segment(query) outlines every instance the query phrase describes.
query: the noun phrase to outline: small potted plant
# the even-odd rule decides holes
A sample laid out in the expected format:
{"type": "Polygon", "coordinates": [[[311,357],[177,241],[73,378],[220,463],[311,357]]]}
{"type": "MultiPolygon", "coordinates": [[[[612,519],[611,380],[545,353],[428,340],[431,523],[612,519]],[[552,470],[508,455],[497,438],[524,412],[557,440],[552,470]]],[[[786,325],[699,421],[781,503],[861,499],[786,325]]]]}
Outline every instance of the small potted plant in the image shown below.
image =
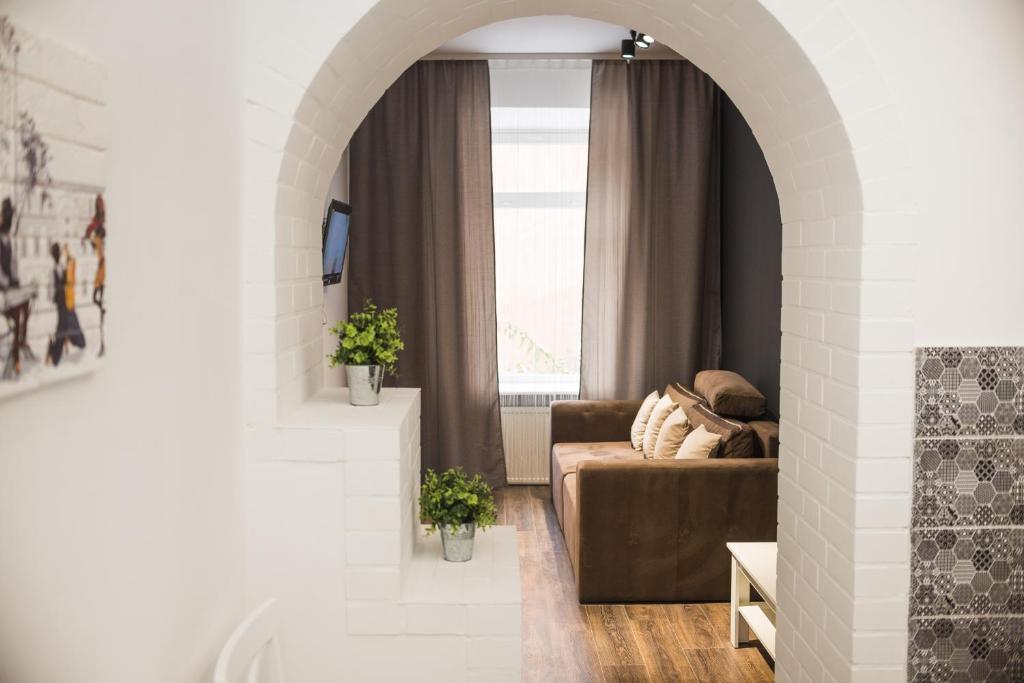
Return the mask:
{"type": "Polygon", "coordinates": [[[394,373],[397,365],[399,351],[404,349],[398,326],[397,308],[379,309],[367,298],[362,311],[351,314],[347,321],[339,321],[330,331],[340,339],[337,348],[329,357],[331,367],[345,364],[350,403],[355,406],[372,406],[378,404],[381,385],[384,372],[394,373]]]}
{"type": "Polygon", "coordinates": [[[479,474],[471,478],[461,467],[454,467],[439,474],[429,469],[421,488],[420,504],[421,514],[431,522],[427,534],[432,533],[440,527],[445,561],[464,562],[471,559],[476,528],[485,529],[496,522],[496,508],[492,490],[479,474]]]}

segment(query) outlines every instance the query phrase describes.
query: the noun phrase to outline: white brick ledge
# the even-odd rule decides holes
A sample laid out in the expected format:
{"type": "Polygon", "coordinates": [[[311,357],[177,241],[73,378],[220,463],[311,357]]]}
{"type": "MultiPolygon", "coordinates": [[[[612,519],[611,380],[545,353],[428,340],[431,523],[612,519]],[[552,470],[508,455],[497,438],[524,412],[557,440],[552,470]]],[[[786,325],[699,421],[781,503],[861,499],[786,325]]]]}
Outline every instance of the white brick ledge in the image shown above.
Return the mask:
{"type": "Polygon", "coordinates": [[[426,536],[417,511],[420,468],[419,389],[384,389],[378,407],[349,406],[346,389],[324,389],[282,417],[277,426],[251,428],[248,432],[250,596],[253,601],[277,596],[286,623],[282,635],[289,670],[296,669],[298,680],[334,680],[342,673],[362,679],[407,680],[414,675],[424,680],[500,680],[517,678],[521,670],[521,592],[516,530],[509,526],[478,532],[473,560],[463,564],[443,561],[439,535],[426,536]],[[311,640],[319,644],[304,658],[290,655],[297,643],[311,640]],[[385,659],[363,661],[363,654],[389,649],[385,659]],[[345,652],[345,669],[331,657],[335,651],[345,652]]]}

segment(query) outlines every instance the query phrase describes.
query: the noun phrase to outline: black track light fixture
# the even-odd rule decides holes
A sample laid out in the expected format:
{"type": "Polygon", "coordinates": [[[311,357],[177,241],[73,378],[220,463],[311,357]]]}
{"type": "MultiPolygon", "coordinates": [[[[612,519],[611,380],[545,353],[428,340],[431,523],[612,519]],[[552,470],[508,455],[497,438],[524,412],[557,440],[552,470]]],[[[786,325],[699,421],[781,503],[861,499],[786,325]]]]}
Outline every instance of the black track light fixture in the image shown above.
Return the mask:
{"type": "Polygon", "coordinates": [[[635,59],[636,55],[636,42],[632,39],[624,39],[621,43],[621,58],[628,63],[635,59]]]}
{"type": "Polygon", "coordinates": [[[636,58],[637,54],[637,49],[646,49],[651,47],[655,41],[650,35],[634,30],[629,30],[630,38],[622,40],[621,58],[628,62],[636,58]]]}
{"type": "Polygon", "coordinates": [[[652,46],[655,40],[649,35],[632,29],[630,32],[631,37],[637,48],[646,49],[652,46]]]}

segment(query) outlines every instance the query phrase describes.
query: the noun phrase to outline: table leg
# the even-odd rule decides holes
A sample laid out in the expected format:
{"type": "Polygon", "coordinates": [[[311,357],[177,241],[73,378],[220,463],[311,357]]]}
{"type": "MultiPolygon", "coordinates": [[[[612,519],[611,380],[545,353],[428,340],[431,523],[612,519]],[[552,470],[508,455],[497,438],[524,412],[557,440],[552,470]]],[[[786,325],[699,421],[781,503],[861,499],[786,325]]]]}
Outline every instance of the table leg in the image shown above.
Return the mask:
{"type": "Polygon", "coordinates": [[[748,626],[738,612],[738,608],[742,605],[748,604],[750,600],[750,582],[739,567],[736,558],[731,558],[731,573],[732,583],[730,609],[730,633],[731,643],[734,648],[749,640],[748,626]]]}

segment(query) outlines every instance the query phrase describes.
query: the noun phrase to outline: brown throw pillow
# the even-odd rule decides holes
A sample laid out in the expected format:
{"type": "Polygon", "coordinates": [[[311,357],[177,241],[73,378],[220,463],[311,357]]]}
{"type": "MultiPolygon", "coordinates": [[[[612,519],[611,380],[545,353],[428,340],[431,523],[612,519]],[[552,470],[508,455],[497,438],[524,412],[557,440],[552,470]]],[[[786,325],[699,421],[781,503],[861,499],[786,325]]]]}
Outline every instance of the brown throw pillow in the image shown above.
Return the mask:
{"type": "Polygon", "coordinates": [[[664,393],[670,396],[675,403],[681,407],[691,406],[697,404],[706,403],[704,398],[692,390],[679,383],[670,383],[666,388],[664,393]]]}
{"type": "Polygon", "coordinates": [[[722,436],[707,431],[705,427],[702,425],[695,429],[686,437],[675,455],[675,459],[705,459],[713,457],[721,442],[722,436]]]}
{"type": "Polygon", "coordinates": [[[734,372],[723,370],[704,370],[697,374],[694,384],[695,391],[704,397],[712,411],[720,415],[736,417],[753,418],[761,416],[766,411],[766,398],[753,385],[740,375],[734,372]]]}
{"type": "Polygon", "coordinates": [[[691,425],[695,429],[702,425],[711,433],[718,434],[722,437],[721,444],[714,457],[725,458],[740,458],[755,457],[759,456],[759,450],[755,442],[754,432],[747,424],[717,415],[705,406],[701,405],[683,408],[691,425]]]}
{"type": "Polygon", "coordinates": [[[691,430],[688,420],[681,407],[677,407],[664,421],[656,441],[653,455],[654,459],[673,458],[676,454],[687,435],[691,430]]]}

